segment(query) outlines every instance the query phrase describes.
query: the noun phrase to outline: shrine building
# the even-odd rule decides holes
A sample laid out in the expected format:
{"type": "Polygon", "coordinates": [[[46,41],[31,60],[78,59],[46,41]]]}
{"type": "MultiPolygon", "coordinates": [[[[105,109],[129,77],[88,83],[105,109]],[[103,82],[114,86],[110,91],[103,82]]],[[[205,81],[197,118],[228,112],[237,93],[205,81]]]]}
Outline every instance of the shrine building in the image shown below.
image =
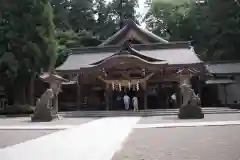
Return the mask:
{"type": "Polygon", "coordinates": [[[59,96],[59,104],[60,110],[123,110],[124,106],[121,100],[124,94],[128,94],[130,97],[137,96],[139,100],[139,109],[146,109],[179,108],[182,102],[182,96],[180,90],[180,85],[184,83],[191,85],[195,92],[201,94],[201,86],[205,76],[205,67],[204,62],[200,60],[189,42],[169,42],[147,30],[142,28],[132,21],[129,21],[124,27],[97,47],[82,47],[69,49],[70,54],[66,61],[61,66],[56,69],[57,73],[66,79],[72,80],[68,83],[64,83],[61,94],[59,96]],[[177,105],[170,106],[169,99],[174,93],[176,96],[177,105]]]}

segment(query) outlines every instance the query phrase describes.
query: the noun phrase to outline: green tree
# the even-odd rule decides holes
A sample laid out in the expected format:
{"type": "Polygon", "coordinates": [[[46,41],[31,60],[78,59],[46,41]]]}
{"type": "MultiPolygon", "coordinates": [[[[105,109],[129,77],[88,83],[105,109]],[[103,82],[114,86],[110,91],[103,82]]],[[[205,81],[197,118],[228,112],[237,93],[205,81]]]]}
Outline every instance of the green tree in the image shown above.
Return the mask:
{"type": "Polygon", "coordinates": [[[118,24],[120,23],[120,19],[121,17],[120,18],[121,14],[123,18],[123,22],[124,20],[128,20],[130,19],[135,21],[138,22],[138,16],[136,12],[136,8],[138,7],[138,0],[113,0],[110,5],[111,5],[111,7],[112,15],[113,15],[115,19],[118,24]],[[122,5],[121,3],[122,1],[122,5]]]}
{"type": "Polygon", "coordinates": [[[152,30],[157,34],[162,35],[166,37],[171,41],[192,41],[198,54],[205,60],[229,60],[240,59],[240,55],[238,54],[239,46],[239,41],[238,39],[240,31],[239,30],[239,18],[240,12],[239,7],[234,0],[233,1],[215,0],[207,1],[208,3],[203,4],[190,1],[180,4],[169,3],[165,1],[159,1],[151,3],[149,11],[145,18],[145,20],[152,30]]]}
{"type": "Polygon", "coordinates": [[[72,29],[76,32],[80,32],[78,31],[84,30],[91,31],[93,28],[95,24],[94,10],[93,7],[93,0],[71,0],[71,7],[69,8],[69,12],[68,19],[72,27],[72,29]]]}
{"type": "Polygon", "coordinates": [[[205,20],[205,25],[207,25],[213,36],[211,38],[209,42],[210,45],[209,50],[209,54],[213,53],[211,58],[222,60],[231,60],[240,59],[240,55],[238,52],[240,48],[240,43],[239,39],[240,35],[240,18],[239,20],[240,14],[240,10],[238,5],[236,5],[235,1],[213,0],[208,2],[207,8],[206,12],[208,16],[208,18],[206,22],[205,20]]]}
{"type": "Polygon", "coordinates": [[[63,31],[68,30],[72,28],[68,18],[70,9],[71,7],[71,1],[67,0],[51,0],[51,4],[53,8],[54,14],[54,23],[57,29],[63,30],[65,30],[63,31]]]}
{"type": "Polygon", "coordinates": [[[52,0],[52,5],[54,9],[55,18],[54,22],[58,30],[68,33],[73,31],[77,34],[85,32],[90,33],[93,37],[92,41],[90,36],[86,36],[88,37],[84,36],[82,41],[84,41],[84,46],[91,46],[94,44],[98,44],[96,38],[99,40],[105,40],[119,30],[120,22],[120,15],[123,15],[124,19],[122,20],[131,19],[137,21],[138,18],[135,9],[138,5],[137,0],[122,0],[123,7],[120,7],[121,0],[115,0],[108,2],[105,0],[70,0],[72,1],[66,0],[52,0]]]}
{"type": "Polygon", "coordinates": [[[106,0],[95,0],[94,7],[94,11],[96,18],[95,26],[93,30],[93,35],[94,35],[100,39],[100,40],[104,40],[111,36],[111,35],[117,31],[118,26],[119,26],[115,20],[116,15],[114,15],[111,8],[112,8],[112,3],[107,3],[106,0]]]}
{"type": "Polygon", "coordinates": [[[18,103],[26,103],[26,93],[28,93],[30,103],[32,103],[33,90],[34,78],[42,71],[40,70],[47,71],[52,70],[54,67],[56,59],[56,44],[54,30],[53,16],[52,12],[52,8],[48,0],[24,0],[20,1],[16,0],[10,0],[8,6],[3,9],[0,28],[0,55],[1,59],[0,64],[0,72],[1,76],[6,78],[0,82],[6,87],[13,102],[18,103]],[[29,87],[29,90],[26,89],[29,87]]]}

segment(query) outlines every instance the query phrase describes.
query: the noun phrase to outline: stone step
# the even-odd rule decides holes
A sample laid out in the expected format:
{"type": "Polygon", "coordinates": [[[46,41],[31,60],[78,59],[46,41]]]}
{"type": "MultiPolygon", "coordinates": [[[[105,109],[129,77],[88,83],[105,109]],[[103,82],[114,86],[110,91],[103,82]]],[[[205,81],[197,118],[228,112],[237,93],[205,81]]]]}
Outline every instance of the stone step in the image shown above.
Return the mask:
{"type": "MultiPolygon", "coordinates": [[[[129,111],[81,111],[65,112],[61,112],[60,115],[70,117],[107,117],[126,116],[156,116],[173,115],[177,115],[178,113],[178,109],[161,109],[157,110],[142,110],[138,112],[135,112],[131,110],[129,111]]],[[[204,115],[205,114],[217,114],[236,113],[240,113],[240,110],[233,109],[227,108],[203,108],[204,115]]]]}

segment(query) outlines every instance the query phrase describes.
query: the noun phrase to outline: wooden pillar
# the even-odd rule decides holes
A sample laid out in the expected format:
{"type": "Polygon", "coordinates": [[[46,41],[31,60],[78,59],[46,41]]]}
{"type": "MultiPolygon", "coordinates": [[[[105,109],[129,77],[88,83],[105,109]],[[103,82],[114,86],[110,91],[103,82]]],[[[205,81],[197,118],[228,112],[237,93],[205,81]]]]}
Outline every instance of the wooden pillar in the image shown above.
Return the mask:
{"type": "Polygon", "coordinates": [[[146,90],[145,89],[144,96],[144,109],[147,110],[148,108],[147,94],[146,90]]]}
{"type": "Polygon", "coordinates": [[[227,85],[225,84],[223,86],[224,90],[224,94],[225,104],[226,107],[228,104],[228,98],[227,89],[227,85]]]}
{"type": "Polygon", "coordinates": [[[79,111],[81,108],[81,88],[79,84],[79,82],[77,82],[77,91],[76,104],[79,111]]]}
{"type": "Polygon", "coordinates": [[[106,110],[110,110],[110,97],[109,86],[110,85],[106,84],[105,91],[105,100],[106,104],[105,102],[106,106],[106,110]]]}
{"type": "Polygon", "coordinates": [[[142,85],[142,87],[144,91],[144,110],[147,110],[148,109],[148,105],[147,92],[147,82],[144,82],[142,85]]]}
{"type": "Polygon", "coordinates": [[[176,95],[177,104],[177,107],[180,108],[182,104],[182,96],[180,86],[179,84],[176,95]]]}

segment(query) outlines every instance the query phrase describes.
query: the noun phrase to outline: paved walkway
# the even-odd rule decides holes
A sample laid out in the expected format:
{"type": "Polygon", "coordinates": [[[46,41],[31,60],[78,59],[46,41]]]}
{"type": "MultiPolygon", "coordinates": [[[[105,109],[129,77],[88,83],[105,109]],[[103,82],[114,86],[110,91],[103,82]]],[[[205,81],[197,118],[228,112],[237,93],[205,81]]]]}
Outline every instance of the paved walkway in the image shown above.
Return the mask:
{"type": "Polygon", "coordinates": [[[97,120],[81,125],[77,127],[61,131],[32,140],[13,146],[5,148],[0,150],[1,159],[8,160],[17,160],[21,159],[26,160],[40,160],[45,159],[50,160],[77,160],[81,159],[88,160],[107,160],[111,159],[115,152],[121,148],[121,145],[124,140],[129,135],[132,130],[134,125],[140,120],[140,117],[122,117],[118,118],[105,118],[97,120]]]}
{"type": "Polygon", "coordinates": [[[3,125],[1,126],[0,124],[0,130],[57,130],[68,129],[77,127],[77,125],[42,125],[36,124],[38,125],[28,125],[30,126],[24,125],[8,125],[10,126],[3,125]]]}
{"type": "MultiPolygon", "coordinates": [[[[176,128],[178,130],[182,127],[194,127],[201,128],[201,126],[221,126],[240,125],[240,121],[208,121],[194,122],[190,120],[183,122],[173,123],[175,122],[148,124],[139,124],[140,119],[144,119],[144,117],[116,117],[114,118],[103,118],[79,125],[65,125],[68,123],[64,123],[56,125],[44,125],[43,123],[27,125],[0,125],[0,129],[4,134],[4,130],[14,131],[12,130],[20,130],[21,132],[29,130],[47,130],[66,129],[46,135],[36,139],[27,141],[22,143],[15,145],[0,149],[1,159],[8,160],[17,160],[21,159],[26,160],[40,160],[44,159],[59,160],[77,160],[81,159],[88,160],[110,160],[115,153],[121,149],[123,141],[127,139],[128,136],[134,128],[136,132],[141,130],[141,132],[156,128],[176,128]]],[[[20,131],[15,131],[16,135],[20,131]]],[[[142,138],[140,138],[139,141],[140,144],[142,138]]],[[[148,139],[152,139],[151,135],[148,139]]]]}
{"type": "Polygon", "coordinates": [[[240,132],[240,126],[209,126],[207,127],[191,127],[183,128],[179,127],[173,128],[157,128],[139,129],[135,129],[133,133],[129,136],[123,146],[121,151],[117,152],[114,156],[112,160],[240,160],[240,154],[239,150],[240,146],[240,140],[239,136],[240,132]]]}
{"type": "Polygon", "coordinates": [[[207,122],[208,121],[204,122],[187,122],[171,123],[167,123],[151,124],[138,124],[133,127],[135,128],[142,129],[146,128],[144,129],[151,128],[165,128],[182,127],[193,127],[210,126],[219,126],[236,125],[240,125],[240,121],[214,121],[216,122],[211,121],[207,122]]]}

